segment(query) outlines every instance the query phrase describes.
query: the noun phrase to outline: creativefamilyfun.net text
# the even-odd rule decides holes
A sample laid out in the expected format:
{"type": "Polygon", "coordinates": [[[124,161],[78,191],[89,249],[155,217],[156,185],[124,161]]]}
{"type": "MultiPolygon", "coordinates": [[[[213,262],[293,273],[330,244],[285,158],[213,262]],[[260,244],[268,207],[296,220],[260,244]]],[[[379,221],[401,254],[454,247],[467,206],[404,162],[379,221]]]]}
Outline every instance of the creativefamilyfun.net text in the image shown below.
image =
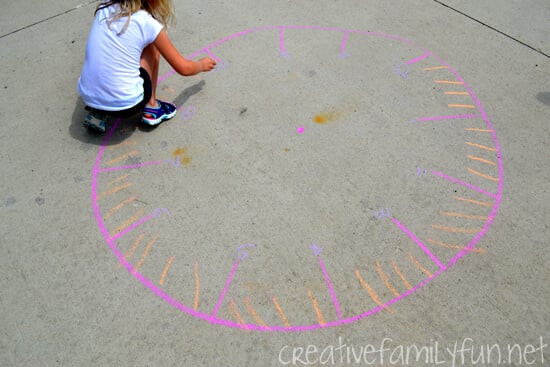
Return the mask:
{"type": "Polygon", "coordinates": [[[391,338],[385,338],[378,344],[355,345],[344,343],[340,336],[337,345],[329,345],[322,347],[312,345],[292,347],[287,345],[283,346],[279,352],[278,358],[281,365],[354,365],[401,366],[417,366],[421,363],[432,366],[462,366],[505,365],[515,364],[519,366],[526,365],[544,365],[545,360],[544,351],[548,347],[541,336],[536,344],[476,344],[473,338],[465,338],[450,344],[445,344],[431,340],[428,345],[418,346],[414,344],[404,345],[396,345],[391,338]]]}

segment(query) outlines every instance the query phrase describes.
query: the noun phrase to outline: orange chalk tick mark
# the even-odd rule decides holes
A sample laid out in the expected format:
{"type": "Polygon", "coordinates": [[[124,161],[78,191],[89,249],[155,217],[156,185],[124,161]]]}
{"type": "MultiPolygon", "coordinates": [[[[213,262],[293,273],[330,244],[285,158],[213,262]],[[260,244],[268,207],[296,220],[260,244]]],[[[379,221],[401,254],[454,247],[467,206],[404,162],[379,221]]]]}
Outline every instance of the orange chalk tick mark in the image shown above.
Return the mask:
{"type": "Polygon", "coordinates": [[[179,148],[175,150],[174,149],[173,155],[174,157],[182,155],[186,152],[186,149],[184,148],[179,148]]]}
{"type": "Polygon", "coordinates": [[[187,157],[183,157],[180,159],[180,163],[184,165],[189,165],[191,162],[192,159],[193,158],[185,156],[187,157]]]}
{"type": "Polygon", "coordinates": [[[174,150],[172,154],[175,157],[181,157],[179,160],[182,165],[189,165],[191,162],[192,158],[188,156],[185,155],[187,150],[186,148],[178,148],[174,150]]]}
{"type": "Polygon", "coordinates": [[[335,121],[335,120],[341,116],[341,112],[337,111],[329,111],[327,112],[323,112],[314,116],[313,121],[318,124],[323,124],[335,121]]]}
{"type": "Polygon", "coordinates": [[[316,115],[314,118],[314,122],[320,124],[326,123],[328,121],[327,117],[326,117],[322,115],[316,115]]]}

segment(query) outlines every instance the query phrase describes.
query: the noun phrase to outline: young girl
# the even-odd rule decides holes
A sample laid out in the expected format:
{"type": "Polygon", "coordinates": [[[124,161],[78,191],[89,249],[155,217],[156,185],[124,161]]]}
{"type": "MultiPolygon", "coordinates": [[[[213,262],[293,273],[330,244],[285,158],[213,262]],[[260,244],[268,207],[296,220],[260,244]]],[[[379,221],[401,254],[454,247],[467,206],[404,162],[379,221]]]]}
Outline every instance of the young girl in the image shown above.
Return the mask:
{"type": "Polygon", "coordinates": [[[173,117],[176,113],[176,105],[156,99],[156,91],[160,57],[162,55],[174,70],[185,77],[212,70],[216,64],[215,60],[206,57],[196,61],[185,59],[174,46],[167,35],[166,27],[173,17],[171,0],[104,0],[98,6],[95,12],[95,19],[89,35],[82,72],[78,82],[79,92],[90,113],[83,124],[93,130],[105,132],[105,121],[108,116],[127,117],[143,112],[142,122],[153,126],[173,117]]]}

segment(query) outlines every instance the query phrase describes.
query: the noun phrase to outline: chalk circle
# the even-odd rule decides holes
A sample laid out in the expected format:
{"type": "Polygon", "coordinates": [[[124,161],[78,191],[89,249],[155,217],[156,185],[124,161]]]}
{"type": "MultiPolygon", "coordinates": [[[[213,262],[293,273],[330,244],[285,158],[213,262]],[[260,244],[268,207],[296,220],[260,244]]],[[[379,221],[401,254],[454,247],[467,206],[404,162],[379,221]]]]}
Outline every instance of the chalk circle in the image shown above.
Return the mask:
{"type": "MultiPolygon", "coordinates": [[[[487,114],[471,88],[451,66],[431,52],[404,38],[376,32],[309,26],[270,26],[238,32],[208,45],[187,57],[215,56],[221,68],[209,77],[202,101],[198,96],[183,114],[189,130],[173,124],[147,135],[143,144],[133,141],[110,145],[117,124],[106,134],[92,171],[92,205],[99,230],[121,265],[151,292],[182,312],[211,324],[241,329],[276,332],[298,332],[345,325],[381,312],[393,313],[396,303],[422,288],[471,253],[494,221],[502,199],[503,167],[499,142],[487,114]],[[242,54],[254,56],[263,69],[280,74],[281,86],[246,79],[248,67],[239,61],[242,54]],[[191,165],[175,164],[170,152],[179,147],[185,150],[191,165]],[[307,126],[294,126],[293,121],[309,119],[308,133],[297,139],[283,135],[293,128],[302,135],[307,126]],[[277,115],[262,114],[262,109],[270,105],[285,106],[277,115]],[[305,97],[320,90],[318,107],[305,97]],[[228,243],[226,250],[215,252],[212,243],[228,243]],[[320,114],[329,118],[321,124],[313,119],[320,114]],[[151,141],[159,134],[161,150],[151,141]],[[318,60],[312,71],[310,59],[318,60]],[[264,103],[262,92],[270,94],[264,103]],[[198,119],[209,124],[193,124],[198,119]],[[207,131],[195,127],[208,125],[207,131]],[[299,159],[288,160],[295,153],[299,159]]],[[[160,83],[169,83],[171,72],[160,78],[160,83]]]]}

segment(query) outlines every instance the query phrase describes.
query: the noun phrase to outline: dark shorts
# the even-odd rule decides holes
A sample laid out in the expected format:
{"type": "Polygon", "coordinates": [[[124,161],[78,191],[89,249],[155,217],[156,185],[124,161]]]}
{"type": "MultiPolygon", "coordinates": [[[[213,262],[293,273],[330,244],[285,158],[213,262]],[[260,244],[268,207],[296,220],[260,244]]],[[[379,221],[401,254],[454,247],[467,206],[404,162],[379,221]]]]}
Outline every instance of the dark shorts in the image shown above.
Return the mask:
{"type": "Polygon", "coordinates": [[[117,111],[105,111],[106,114],[110,115],[115,117],[126,118],[130,117],[142,112],[144,108],[147,103],[151,99],[152,93],[152,85],[151,78],[148,73],[144,68],[140,67],[140,76],[143,80],[144,96],[142,101],[135,106],[125,110],[117,111]]]}

